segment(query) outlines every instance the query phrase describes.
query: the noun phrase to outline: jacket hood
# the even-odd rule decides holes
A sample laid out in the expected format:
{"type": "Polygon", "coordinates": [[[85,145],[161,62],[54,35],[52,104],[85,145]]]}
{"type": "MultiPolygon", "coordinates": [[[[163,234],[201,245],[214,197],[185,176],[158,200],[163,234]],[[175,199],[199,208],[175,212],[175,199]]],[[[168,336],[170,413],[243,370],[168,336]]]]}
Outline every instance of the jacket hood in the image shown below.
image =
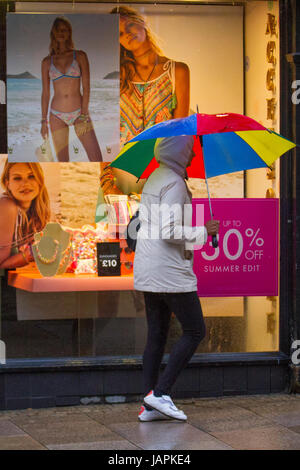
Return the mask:
{"type": "Polygon", "coordinates": [[[158,163],[162,164],[170,168],[178,174],[184,178],[186,175],[186,166],[190,163],[191,159],[191,152],[194,144],[194,140],[193,136],[177,136],[162,138],[158,138],[155,145],[154,152],[155,157],[158,163]]]}

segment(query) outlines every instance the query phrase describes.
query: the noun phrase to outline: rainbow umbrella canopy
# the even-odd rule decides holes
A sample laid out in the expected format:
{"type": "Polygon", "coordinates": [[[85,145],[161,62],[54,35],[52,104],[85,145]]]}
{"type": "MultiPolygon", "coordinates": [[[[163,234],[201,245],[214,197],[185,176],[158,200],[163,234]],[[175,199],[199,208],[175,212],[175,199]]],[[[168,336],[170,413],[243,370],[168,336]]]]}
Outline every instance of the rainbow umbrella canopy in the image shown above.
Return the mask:
{"type": "Polygon", "coordinates": [[[158,165],[154,157],[154,146],[158,138],[169,137],[181,135],[194,135],[194,150],[196,155],[187,171],[189,177],[202,178],[208,178],[224,174],[263,167],[270,167],[276,159],[297,145],[280,135],[266,128],[253,119],[243,115],[232,113],[210,115],[197,113],[185,118],[180,118],[162,122],[146,129],[128,142],[110,165],[128,172],[139,178],[147,178],[158,165]]]}

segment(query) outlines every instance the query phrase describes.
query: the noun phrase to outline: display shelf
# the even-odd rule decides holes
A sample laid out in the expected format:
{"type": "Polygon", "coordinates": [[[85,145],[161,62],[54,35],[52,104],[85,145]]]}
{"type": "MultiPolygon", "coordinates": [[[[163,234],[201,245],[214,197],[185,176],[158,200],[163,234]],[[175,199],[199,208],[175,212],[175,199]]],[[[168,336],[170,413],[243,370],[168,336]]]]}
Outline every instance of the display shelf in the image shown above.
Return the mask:
{"type": "Polygon", "coordinates": [[[58,275],[51,277],[43,277],[34,266],[23,268],[21,268],[8,272],[8,284],[13,287],[24,290],[28,292],[71,292],[102,291],[134,290],[134,286],[133,275],[130,275],[100,277],[95,274],[72,274],[66,273],[62,275],[58,275]]]}

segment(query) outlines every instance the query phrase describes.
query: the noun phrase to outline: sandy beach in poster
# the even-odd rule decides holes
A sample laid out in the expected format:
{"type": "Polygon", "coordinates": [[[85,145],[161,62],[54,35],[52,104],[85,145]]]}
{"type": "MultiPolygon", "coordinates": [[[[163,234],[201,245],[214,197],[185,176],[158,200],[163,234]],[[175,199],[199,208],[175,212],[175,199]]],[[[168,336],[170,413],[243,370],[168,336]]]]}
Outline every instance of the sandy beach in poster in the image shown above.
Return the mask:
{"type": "MultiPolygon", "coordinates": [[[[91,224],[94,220],[99,185],[100,165],[97,163],[81,163],[61,163],[60,181],[61,187],[61,216],[63,224],[73,227],[80,227],[85,224],[91,224]]],[[[243,172],[233,174],[215,177],[208,180],[209,187],[212,198],[217,197],[224,198],[229,197],[244,197],[241,193],[241,187],[243,180],[243,172]]],[[[207,198],[207,191],[205,181],[198,179],[190,179],[188,183],[194,198],[207,198]]]]}
{"type": "MultiPolygon", "coordinates": [[[[68,163],[40,163],[44,172],[46,185],[50,197],[52,214],[51,221],[58,221],[63,225],[75,228],[79,228],[86,224],[94,224],[95,213],[97,201],[99,186],[100,167],[99,163],[83,162],[72,162],[68,163]]],[[[241,193],[241,186],[243,179],[243,172],[219,176],[208,180],[211,197],[230,198],[235,198],[244,197],[241,193]]],[[[204,180],[196,179],[190,179],[188,183],[194,198],[206,198],[207,194],[206,185],[204,180]]],[[[7,155],[0,155],[0,176],[2,173],[7,155]]],[[[4,189],[1,186],[0,196],[4,189]]]]}

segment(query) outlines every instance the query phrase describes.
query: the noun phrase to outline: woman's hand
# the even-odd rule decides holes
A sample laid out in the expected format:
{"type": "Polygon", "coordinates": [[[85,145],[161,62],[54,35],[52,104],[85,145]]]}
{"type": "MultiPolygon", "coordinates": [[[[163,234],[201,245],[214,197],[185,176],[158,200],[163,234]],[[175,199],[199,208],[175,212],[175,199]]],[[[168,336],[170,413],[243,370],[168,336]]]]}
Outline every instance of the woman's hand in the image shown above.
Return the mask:
{"type": "Polygon", "coordinates": [[[29,263],[33,261],[34,261],[34,259],[32,253],[31,247],[28,243],[22,250],[19,250],[23,252],[22,253],[23,257],[26,262],[29,263]]]}
{"type": "Polygon", "coordinates": [[[125,194],[117,187],[112,168],[108,166],[107,166],[102,170],[100,178],[100,185],[104,195],[109,194],[116,194],[118,195],[125,194]]]}
{"type": "Polygon", "coordinates": [[[92,125],[91,120],[88,114],[82,114],[75,120],[76,130],[79,135],[83,135],[87,133],[92,129],[92,125]]]}
{"type": "Polygon", "coordinates": [[[219,227],[220,221],[218,220],[209,220],[205,225],[207,232],[209,236],[216,235],[219,231],[219,227]]]}
{"type": "Polygon", "coordinates": [[[47,122],[42,122],[41,129],[41,134],[43,139],[46,140],[48,138],[49,132],[47,122]]]}

